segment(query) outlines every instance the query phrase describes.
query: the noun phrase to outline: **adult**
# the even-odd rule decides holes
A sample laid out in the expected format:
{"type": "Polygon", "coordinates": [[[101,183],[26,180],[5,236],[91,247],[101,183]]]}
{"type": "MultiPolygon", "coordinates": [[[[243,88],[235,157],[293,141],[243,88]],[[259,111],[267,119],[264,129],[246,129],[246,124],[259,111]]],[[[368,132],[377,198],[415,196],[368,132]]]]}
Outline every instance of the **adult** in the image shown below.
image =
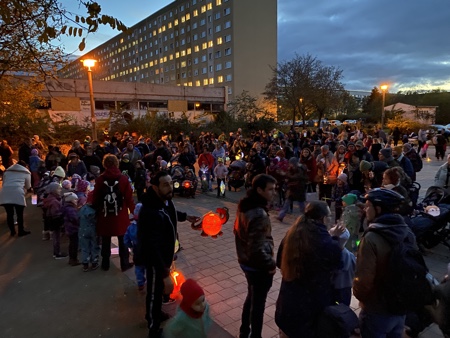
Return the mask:
{"type": "MultiPolygon", "coordinates": [[[[277,255],[277,265],[281,270],[282,278],[280,290],[276,305],[275,321],[281,332],[280,337],[316,337],[316,320],[325,307],[333,304],[333,286],[331,281],[332,273],[340,267],[341,250],[338,243],[337,238],[333,239],[328,232],[323,220],[331,215],[328,205],[322,201],[312,201],[307,204],[304,215],[300,216],[295,223],[288,231],[281,243],[277,255]]],[[[339,236],[344,230],[336,226],[334,236],[339,236]]]]}
{"type": "Polygon", "coordinates": [[[7,168],[13,164],[13,157],[12,159],[13,152],[12,148],[9,145],[7,141],[8,140],[2,140],[1,144],[0,145],[0,154],[3,166],[4,164],[5,168],[7,168]]]}
{"type": "Polygon", "coordinates": [[[194,216],[189,216],[185,213],[176,210],[172,201],[173,193],[172,179],[166,171],[161,171],[152,177],[151,182],[151,186],[142,197],[142,206],[140,210],[138,222],[137,243],[135,254],[135,263],[146,266],[147,276],[146,319],[148,323],[149,333],[149,337],[160,337],[160,324],[163,320],[168,319],[168,315],[161,312],[163,294],[170,294],[173,284],[170,274],[170,268],[172,264],[175,247],[175,242],[177,238],[177,222],[188,221],[192,223],[199,219],[194,216]]]}
{"type": "Polygon", "coordinates": [[[83,161],[82,161],[77,153],[70,153],[69,156],[69,161],[67,165],[67,176],[70,177],[74,175],[75,174],[77,174],[84,179],[86,177],[87,173],[87,169],[83,161]]]}
{"type": "Polygon", "coordinates": [[[214,158],[214,168],[216,167],[218,163],[218,159],[221,158],[225,161],[225,155],[226,155],[224,147],[222,146],[222,142],[217,142],[215,146],[215,148],[212,153],[212,155],[214,158]]]}
{"type": "Polygon", "coordinates": [[[135,205],[133,198],[133,192],[127,177],[120,172],[118,159],[115,155],[107,154],[103,160],[103,166],[106,170],[95,180],[95,187],[93,195],[93,204],[98,211],[97,216],[97,233],[102,239],[102,246],[101,251],[102,259],[101,266],[104,271],[109,270],[110,266],[111,244],[111,236],[117,236],[119,247],[120,265],[123,272],[133,266],[129,261],[129,252],[123,241],[123,237],[129,224],[129,220],[128,213],[133,213],[135,205]],[[121,205],[118,206],[115,213],[108,212],[104,206],[104,200],[109,189],[112,185],[118,185],[118,193],[122,198],[117,198],[117,203],[119,204],[121,199],[121,205]]]}
{"type": "Polygon", "coordinates": [[[179,156],[178,161],[183,168],[187,166],[188,167],[192,170],[194,170],[194,164],[196,163],[196,159],[195,154],[193,151],[190,151],[189,145],[186,144],[183,149],[183,151],[179,156]]]}
{"type": "Polygon", "coordinates": [[[384,171],[390,167],[384,162],[378,161],[369,162],[362,160],[359,167],[362,174],[363,184],[364,182],[364,187],[366,191],[372,188],[376,188],[381,186],[384,171]]]}
{"type": "Polygon", "coordinates": [[[443,160],[445,155],[447,143],[447,139],[446,138],[441,130],[439,130],[436,137],[432,139],[434,140],[433,142],[435,146],[435,155],[438,161],[439,159],[443,160]]]}
{"type": "Polygon", "coordinates": [[[134,166],[135,166],[136,162],[142,158],[142,156],[138,149],[133,146],[135,145],[131,142],[128,142],[125,149],[123,149],[122,156],[126,154],[128,154],[130,163],[134,166]]]}
{"type": "Polygon", "coordinates": [[[434,183],[434,187],[435,186],[441,187],[447,190],[449,188],[450,180],[450,153],[447,157],[447,162],[440,166],[438,170],[435,175],[434,183]]]}
{"type": "Polygon", "coordinates": [[[241,319],[241,325],[239,331],[239,338],[260,338],[262,333],[263,321],[265,306],[267,295],[272,285],[273,277],[276,267],[274,256],[274,244],[271,232],[272,227],[268,213],[267,205],[272,199],[275,192],[276,180],[270,175],[262,174],[257,176],[253,179],[251,188],[247,191],[247,195],[239,202],[236,219],[234,226],[234,230],[236,249],[239,263],[246,277],[248,290],[244,304],[241,319]]]}
{"type": "Polygon", "coordinates": [[[88,171],[92,173],[93,171],[92,165],[93,166],[99,168],[100,171],[103,171],[103,167],[102,162],[99,156],[96,155],[92,146],[87,146],[86,149],[86,155],[83,157],[82,162],[84,162],[85,166],[88,171]]]}
{"type": "MultiPolygon", "coordinates": [[[[362,337],[386,337],[399,338],[403,336],[405,316],[391,313],[388,309],[386,298],[381,287],[380,280],[388,274],[388,263],[392,248],[391,244],[379,233],[374,231],[366,231],[359,245],[356,265],[355,278],[353,284],[353,293],[360,302],[361,310],[359,317],[362,337]]],[[[374,189],[367,194],[365,211],[369,229],[379,229],[394,242],[402,242],[406,240],[415,244],[414,235],[397,211],[404,199],[401,195],[392,190],[384,189],[374,189]]]]}
{"type": "Polygon", "coordinates": [[[375,137],[374,139],[373,137],[373,142],[369,149],[370,154],[371,154],[374,161],[378,161],[379,159],[378,155],[380,151],[382,148],[382,146],[380,142],[380,139],[375,137]]]}
{"type": "Polygon", "coordinates": [[[381,149],[378,156],[380,161],[384,162],[391,168],[396,166],[400,166],[400,164],[393,158],[392,153],[392,148],[385,148],[381,149]]]}
{"type": "Polygon", "coordinates": [[[70,150],[68,152],[67,156],[70,157],[70,154],[73,153],[77,154],[79,157],[80,158],[84,157],[84,156],[86,153],[85,149],[82,148],[79,140],[75,140],[72,144],[72,146],[70,150]]]}
{"type": "Polygon", "coordinates": [[[32,143],[30,138],[25,138],[22,143],[18,150],[18,157],[19,161],[23,161],[27,164],[29,165],[30,163],[30,159],[32,147],[32,143]]]}
{"type": "Polygon", "coordinates": [[[278,215],[277,219],[282,222],[290,207],[295,200],[299,203],[300,214],[303,214],[305,210],[306,192],[306,186],[308,179],[306,166],[300,165],[299,160],[295,157],[289,158],[289,165],[288,170],[286,174],[286,181],[287,187],[286,198],[283,206],[278,215]]]}
{"type": "Polygon", "coordinates": [[[0,203],[5,209],[7,216],[7,224],[10,230],[10,235],[15,236],[14,214],[16,212],[18,229],[18,236],[21,237],[30,234],[30,231],[24,229],[24,220],[23,215],[26,204],[25,198],[26,190],[31,189],[31,173],[25,166],[25,162],[19,162],[9,167],[3,174],[3,183],[0,192],[0,203]]]}
{"type": "Polygon", "coordinates": [[[117,137],[113,136],[110,142],[105,142],[105,146],[104,149],[105,153],[110,154],[117,155],[121,152],[120,151],[117,145],[118,143],[117,137]]]}
{"type": "Polygon", "coordinates": [[[399,141],[402,135],[398,127],[395,127],[392,133],[393,143],[394,141],[394,147],[398,145],[398,141],[399,141]]]}
{"type": "Polygon", "coordinates": [[[400,167],[401,167],[411,180],[411,181],[415,181],[416,179],[416,175],[412,164],[408,157],[404,156],[403,151],[403,147],[401,146],[395,146],[392,150],[392,154],[394,159],[398,162],[400,167]]]}
{"type": "Polygon", "coordinates": [[[325,145],[321,147],[321,153],[317,156],[316,160],[318,171],[319,190],[319,200],[326,200],[328,205],[331,206],[331,199],[332,189],[334,185],[337,181],[338,169],[338,163],[330,151],[329,153],[329,146],[325,145]]]}
{"type": "Polygon", "coordinates": [[[317,167],[316,160],[312,154],[310,147],[306,147],[302,149],[300,159],[300,163],[306,167],[307,171],[308,179],[307,186],[306,188],[307,192],[316,192],[316,184],[315,180],[317,175],[317,167]]]}
{"type": "Polygon", "coordinates": [[[46,150],[46,146],[43,141],[42,141],[38,135],[34,135],[33,137],[32,144],[33,148],[38,149],[39,152],[42,156],[46,150]]]}
{"type": "Polygon", "coordinates": [[[414,173],[412,179],[414,181],[416,181],[416,173],[421,171],[421,170],[423,166],[423,162],[421,157],[417,151],[416,153],[416,151],[410,143],[405,143],[403,146],[403,152],[404,156],[408,158],[410,160],[414,170],[414,173]]]}

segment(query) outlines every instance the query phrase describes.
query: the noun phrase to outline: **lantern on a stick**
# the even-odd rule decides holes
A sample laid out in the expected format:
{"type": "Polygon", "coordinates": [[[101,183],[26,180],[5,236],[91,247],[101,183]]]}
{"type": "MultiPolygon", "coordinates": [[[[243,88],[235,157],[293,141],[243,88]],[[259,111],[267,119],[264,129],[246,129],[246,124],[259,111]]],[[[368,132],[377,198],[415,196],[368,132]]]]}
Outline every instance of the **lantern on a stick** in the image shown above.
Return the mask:
{"type": "Polygon", "coordinates": [[[211,211],[205,214],[202,218],[200,223],[198,224],[193,223],[191,226],[194,230],[202,230],[201,236],[206,237],[211,236],[212,238],[216,238],[219,236],[223,235],[222,229],[222,225],[228,221],[229,217],[229,213],[228,208],[224,207],[222,208],[217,208],[215,213],[211,211]]]}

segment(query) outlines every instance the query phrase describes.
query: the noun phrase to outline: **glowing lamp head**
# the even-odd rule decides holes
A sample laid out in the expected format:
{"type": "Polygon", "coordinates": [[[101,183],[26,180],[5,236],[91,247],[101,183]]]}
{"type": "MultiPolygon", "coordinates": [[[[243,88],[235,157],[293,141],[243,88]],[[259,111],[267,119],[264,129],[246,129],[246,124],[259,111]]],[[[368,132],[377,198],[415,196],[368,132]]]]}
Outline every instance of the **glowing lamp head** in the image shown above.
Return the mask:
{"type": "Polygon", "coordinates": [[[177,189],[180,187],[180,183],[178,182],[174,182],[174,188],[177,189]]]}
{"type": "Polygon", "coordinates": [[[381,85],[380,87],[382,91],[386,91],[388,88],[388,86],[386,85],[381,85]]]}
{"type": "Polygon", "coordinates": [[[207,235],[211,236],[215,236],[220,233],[222,226],[222,220],[220,216],[211,212],[210,212],[203,217],[202,225],[202,229],[207,235]]]}
{"type": "Polygon", "coordinates": [[[191,182],[187,180],[183,182],[183,184],[184,188],[188,189],[191,188],[191,182]]]}
{"type": "Polygon", "coordinates": [[[88,70],[91,70],[92,67],[94,67],[97,61],[98,60],[90,59],[84,59],[86,60],[81,60],[81,63],[82,61],[84,67],[88,68],[88,70]]]}

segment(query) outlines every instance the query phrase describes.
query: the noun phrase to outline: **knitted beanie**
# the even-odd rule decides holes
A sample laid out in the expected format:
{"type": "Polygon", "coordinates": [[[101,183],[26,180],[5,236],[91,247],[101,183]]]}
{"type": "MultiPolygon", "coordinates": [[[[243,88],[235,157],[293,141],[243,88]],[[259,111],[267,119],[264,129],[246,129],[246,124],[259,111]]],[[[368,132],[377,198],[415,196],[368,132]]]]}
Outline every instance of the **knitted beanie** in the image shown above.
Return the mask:
{"type": "Polygon", "coordinates": [[[352,205],[356,203],[357,199],[357,195],[350,193],[348,193],[342,197],[342,201],[345,202],[346,205],[352,205]]]}
{"type": "Polygon", "coordinates": [[[347,179],[348,179],[347,175],[344,173],[343,173],[338,176],[338,180],[343,181],[341,182],[347,183],[347,179]]]}
{"type": "Polygon", "coordinates": [[[75,190],[77,192],[81,192],[85,193],[86,192],[88,187],[89,187],[89,182],[85,180],[79,180],[76,185],[75,190]]]}
{"type": "Polygon", "coordinates": [[[71,189],[72,183],[70,180],[64,180],[61,185],[62,185],[63,188],[68,190],[71,189]]]}
{"type": "Polygon", "coordinates": [[[384,148],[380,150],[380,152],[386,159],[392,157],[392,149],[390,148],[384,148]]]}
{"type": "Polygon", "coordinates": [[[71,203],[75,202],[75,204],[76,204],[78,200],[78,196],[74,193],[73,192],[69,192],[64,194],[64,202],[67,203],[71,203]]]}
{"type": "Polygon", "coordinates": [[[55,176],[59,176],[57,177],[64,178],[65,176],[65,172],[64,170],[61,166],[57,166],[53,174],[55,176]]]}
{"type": "Polygon", "coordinates": [[[192,279],[187,279],[182,285],[180,289],[181,295],[182,293],[183,298],[180,304],[180,308],[189,316],[193,318],[201,318],[202,314],[192,309],[192,306],[196,300],[204,294],[203,289],[199,286],[197,282],[192,279]]]}
{"type": "Polygon", "coordinates": [[[370,162],[363,160],[360,163],[360,171],[363,172],[371,170],[372,166],[372,164],[370,162]]]}

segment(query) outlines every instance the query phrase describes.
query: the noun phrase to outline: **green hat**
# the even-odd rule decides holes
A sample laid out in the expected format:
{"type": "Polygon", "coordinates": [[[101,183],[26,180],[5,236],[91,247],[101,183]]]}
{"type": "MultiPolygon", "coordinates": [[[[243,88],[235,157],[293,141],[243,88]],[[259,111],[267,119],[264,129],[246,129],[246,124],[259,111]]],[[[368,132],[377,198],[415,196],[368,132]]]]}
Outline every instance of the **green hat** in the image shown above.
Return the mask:
{"type": "Polygon", "coordinates": [[[345,202],[346,205],[350,205],[355,204],[357,200],[357,196],[354,194],[350,193],[343,196],[342,201],[345,202]]]}

